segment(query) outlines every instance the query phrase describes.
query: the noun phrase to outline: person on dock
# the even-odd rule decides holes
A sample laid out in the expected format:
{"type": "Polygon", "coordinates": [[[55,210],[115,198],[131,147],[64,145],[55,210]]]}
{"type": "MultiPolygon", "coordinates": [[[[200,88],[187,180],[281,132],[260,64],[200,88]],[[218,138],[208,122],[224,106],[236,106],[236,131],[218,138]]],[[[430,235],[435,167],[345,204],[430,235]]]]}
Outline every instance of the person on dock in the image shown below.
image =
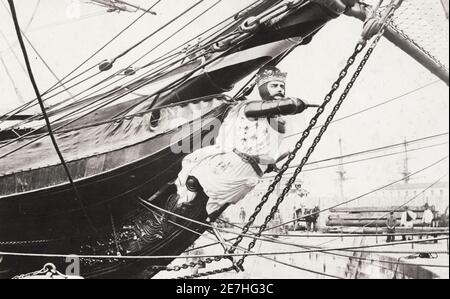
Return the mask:
{"type": "Polygon", "coordinates": [[[293,229],[291,230],[295,231],[297,230],[298,218],[299,218],[297,210],[297,207],[295,206],[294,205],[292,215],[293,225],[293,229]]]}
{"type": "Polygon", "coordinates": [[[386,242],[388,243],[395,242],[395,237],[397,222],[394,212],[390,212],[390,214],[387,219],[386,223],[387,227],[387,234],[388,234],[386,242]]]}
{"type": "MultiPolygon", "coordinates": [[[[426,230],[432,227],[434,216],[433,212],[432,212],[430,207],[427,202],[424,207],[425,209],[422,220],[423,228],[426,230]]],[[[423,237],[423,235],[421,235],[420,238],[421,240],[423,237]]],[[[429,235],[427,235],[427,240],[429,237],[429,235]]]]}
{"type": "MultiPolygon", "coordinates": [[[[441,221],[439,213],[434,205],[431,208],[431,210],[433,214],[432,228],[436,228],[440,227],[440,221],[441,221]]],[[[438,235],[433,235],[433,238],[438,238],[438,235]]],[[[434,240],[434,243],[436,244],[439,242],[436,240],[434,240]]]]}
{"type": "MultiPolygon", "coordinates": [[[[405,210],[403,214],[402,215],[401,222],[401,226],[407,229],[410,229],[412,233],[413,232],[414,226],[414,222],[417,217],[416,213],[412,212],[409,207],[405,207],[405,210]]],[[[405,233],[402,238],[403,242],[407,240],[406,235],[405,233]]],[[[413,237],[411,236],[410,235],[409,240],[413,240],[413,237]]]]}
{"type": "Polygon", "coordinates": [[[320,210],[321,209],[317,206],[310,210],[309,210],[305,220],[307,224],[307,231],[312,232],[318,232],[318,221],[320,210]]]}

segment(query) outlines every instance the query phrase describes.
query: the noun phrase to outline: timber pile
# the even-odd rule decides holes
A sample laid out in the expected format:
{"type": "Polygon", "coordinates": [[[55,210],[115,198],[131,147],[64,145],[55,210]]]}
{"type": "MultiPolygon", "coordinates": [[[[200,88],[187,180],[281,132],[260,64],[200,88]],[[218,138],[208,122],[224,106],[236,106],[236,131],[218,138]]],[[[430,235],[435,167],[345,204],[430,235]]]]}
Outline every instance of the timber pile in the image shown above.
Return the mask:
{"type": "MultiPolygon", "coordinates": [[[[340,208],[332,209],[326,224],[329,227],[349,227],[382,228],[386,227],[386,221],[390,211],[398,210],[398,207],[360,207],[356,208],[340,208]]],[[[425,209],[424,207],[409,207],[417,216],[415,223],[415,227],[423,227],[422,220],[425,209]]],[[[394,213],[399,225],[400,223],[403,211],[399,211],[394,213]]]]}
{"type": "MultiPolygon", "coordinates": [[[[369,234],[374,235],[378,234],[382,235],[387,233],[387,228],[383,227],[375,228],[377,227],[352,227],[328,227],[323,230],[323,233],[336,234],[353,234],[357,235],[362,234],[367,235],[369,234]]],[[[427,234],[435,233],[438,236],[446,234],[448,235],[449,229],[448,227],[428,228],[420,227],[416,227],[413,229],[401,227],[396,228],[396,234],[418,234],[422,233],[427,234]]]]}

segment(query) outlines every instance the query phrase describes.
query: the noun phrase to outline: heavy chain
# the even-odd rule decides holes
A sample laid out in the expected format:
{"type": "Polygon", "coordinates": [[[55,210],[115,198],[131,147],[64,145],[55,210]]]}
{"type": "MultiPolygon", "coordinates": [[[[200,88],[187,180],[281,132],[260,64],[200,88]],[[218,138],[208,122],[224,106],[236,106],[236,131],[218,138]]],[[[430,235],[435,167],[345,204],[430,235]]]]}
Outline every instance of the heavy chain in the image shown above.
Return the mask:
{"type": "MultiPolygon", "coordinates": [[[[256,208],[254,213],[250,216],[249,221],[243,228],[241,234],[228,252],[234,253],[256,220],[256,218],[260,213],[286,172],[290,168],[290,164],[294,161],[298,153],[303,147],[304,143],[316,126],[319,118],[324,112],[336,92],[340,87],[343,80],[347,77],[349,69],[354,65],[357,57],[366,47],[367,41],[363,39],[356,45],[353,53],[340,73],[338,79],[334,82],[330,91],[326,96],[323,103],[318,109],[316,114],[311,120],[309,125],[298,142],[272,183],[269,187],[267,192],[262,198],[260,203],[256,208]]],[[[255,236],[260,237],[267,228],[268,224],[273,218],[282,203],[294,184],[298,176],[302,171],[311,156],[346,99],[383,35],[386,27],[391,21],[397,7],[392,4],[387,10],[386,17],[376,37],[346,87],[337,103],[308,150],[305,156],[277,200],[276,204],[272,208],[270,214],[266,217],[265,221],[255,236]]],[[[235,270],[237,271],[242,270],[246,257],[245,255],[232,267],[225,268],[214,271],[183,277],[183,279],[206,277],[212,275],[221,274],[235,270]]],[[[253,239],[248,246],[249,253],[255,247],[257,240],[253,239]]],[[[221,261],[225,257],[217,257],[214,261],[221,261]]],[[[175,267],[178,269],[186,269],[182,267],[175,267]]],[[[204,262],[200,261],[194,267],[198,264],[204,262]]]]}
{"type": "Polygon", "coordinates": [[[187,264],[182,264],[184,265],[170,267],[168,266],[152,266],[151,269],[155,271],[180,272],[178,271],[186,270],[192,268],[194,268],[198,266],[203,267],[214,262],[219,262],[224,258],[222,257],[217,257],[215,258],[208,258],[204,260],[200,260],[196,262],[192,262],[187,264]]]}
{"type": "Polygon", "coordinates": [[[188,276],[176,278],[179,279],[195,279],[207,277],[215,275],[227,273],[232,271],[236,269],[235,268],[233,265],[233,267],[229,267],[216,270],[208,272],[200,273],[188,276]]]}
{"type": "MultiPolygon", "coordinates": [[[[280,206],[296,181],[298,176],[302,171],[304,167],[320,142],[323,136],[334,119],[348,95],[374,51],[380,40],[384,34],[386,26],[390,23],[396,9],[395,6],[390,6],[385,20],[376,37],[346,87],[325,123],[311,145],[306,154],[285,187],[264,223],[260,228],[256,236],[260,237],[267,228],[268,224],[274,217],[280,206]]],[[[346,66],[341,72],[337,81],[332,86],[332,88],[325,98],[324,102],[311,121],[309,126],[304,132],[302,137],[289,157],[288,161],[283,165],[282,169],[270,186],[261,203],[257,208],[254,215],[258,215],[264,205],[268,200],[269,196],[274,192],[276,186],[281,180],[283,175],[289,168],[290,163],[295,159],[297,153],[303,146],[303,144],[310,134],[312,129],[316,126],[318,119],[323,113],[326,107],[332,99],[333,95],[338,89],[343,79],[347,76],[349,68],[353,65],[357,57],[365,47],[367,42],[362,39],[357,45],[354,52],[347,62],[346,66]]],[[[248,246],[248,251],[252,250],[256,244],[257,240],[253,239],[248,246]]],[[[242,267],[246,257],[244,255],[237,263],[237,267],[242,267]]],[[[246,234],[249,229],[248,223],[244,229],[246,234]]],[[[244,237],[240,236],[238,245],[244,237]]],[[[251,220],[254,221],[255,217],[252,216],[251,220]]]]}
{"type": "MultiPolygon", "coordinates": [[[[297,143],[293,152],[289,155],[288,159],[284,164],[276,176],[273,182],[269,187],[267,193],[263,196],[260,204],[256,208],[254,213],[250,216],[249,221],[244,227],[242,233],[247,234],[257,217],[269,199],[271,195],[275,190],[276,186],[280,183],[286,171],[289,169],[290,165],[296,157],[298,151],[302,148],[305,141],[309,136],[312,130],[316,125],[320,116],[322,115],[326,107],[331,100],[334,94],[339,88],[342,81],[347,75],[350,68],[354,63],[359,53],[364,49],[365,45],[364,43],[358,43],[353,54],[348,60],[345,67],[340,73],[338,80],[332,85],[332,88],[325,98],[324,103],[318,109],[317,113],[311,120],[309,125],[302,135],[301,139],[297,143]]],[[[241,234],[235,242],[233,247],[235,247],[241,243],[244,237],[241,234]]],[[[291,186],[296,182],[291,179],[289,182],[289,186],[291,186]]],[[[272,217],[275,214],[272,209],[271,213],[272,217]]],[[[235,252],[233,248],[231,252],[235,252]]]]}
{"type": "MultiPolygon", "coordinates": [[[[353,53],[348,60],[346,65],[339,75],[339,77],[332,86],[331,90],[325,97],[324,102],[310,122],[309,126],[303,133],[302,137],[296,145],[295,148],[275,178],[273,183],[269,186],[268,191],[263,197],[260,204],[256,208],[254,214],[249,218],[249,222],[244,227],[241,234],[233,245],[229,252],[234,253],[237,247],[244,239],[243,235],[247,234],[259,214],[269,199],[270,195],[274,192],[276,187],[281,181],[285,172],[288,170],[290,165],[296,157],[298,151],[302,148],[305,141],[309,136],[312,130],[316,125],[320,116],[321,116],[332,99],[334,94],[339,88],[342,82],[346,77],[350,68],[355,62],[358,55],[363,51],[366,46],[366,40],[361,40],[357,45],[353,53]]],[[[269,223],[273,218],[282,202],[291,189],[297,178],[320,142],[324,134],[338,112],[371,56],[383,35],[386,27],[390,22],[395,11],[395,7],[391,7],[383,25],[358,67],[342,94],[338,102],[309,149],[298,168],[297,168],[268,216],[256,235],[258,238],[266,230],[269,223]]],[[[224,268],[210,273],[209,275],[215,275],[217,271],[230,271],[242,268],[247,256],[243,256],[237,263],[235,267],[229,268],[224,268]]],[[[257,240],[255,239],[248,245],[248,251],[252,250],[256,244],[257,240]]],[[[186,278],[197,278],[194,275],[186,278]]]]}
{"type": "MultiPolygon", "coordinates": [[[[354,63],[357,57],[365,47],[365,42],[360,42],[356,47],[354,52],[348,60],[346,65],[342,71],[340,72],[338,80],[332,85],[332,89],[327,95],[323,104],[318,109],[317,113],[310,122],[310,124],[303,134],[301,140],[296,144],[295,148],[275,178],[273,183],[269,186],[268,191],[262,198],[261,201],[256,208],[254,212],[250,217],[247,224],[243,227],[241,235],[240,234],[229,251],[229,253],[234,253],[256,220],[256,218],[260,213],[274,191],[276,187],[281,181],[285,172],[289,169],[290,165],[296,157],[297,153],[303,146],[304,142],[309,136],[311,131],[316,125],[319,118],[323,113],[327,105],[332,99],[334,94],[339,88],[342,81],[347,75],[350,68],[354,63]]],[[[261,227],[257,236],[261,236],[262,232],[266,229],[268,224],[275,214],[279,206],[284,200],[285,194],[287,194],[286,190],[290,190],[291,186],[295,183],[295,179],[290,179],[288,186],[278,200],[276,206],[273,207],[269,216],[268,215],[265,222],[261,227]]],[[[244,263],[245,257],[238,261],[237,267],[242,267],[244,263]]],[[[249,252],[256,244],[256,239],[249,244],[249,252]]],[[[234,267],[232,268],[222,268],[223,271],[228,270],[228,272],[237,269],[234,267]]],[[[192,275],[184,278],[196,278],[196,275],[192,275]]],[[[223,256],[219,259],[222,260],[223,256]]]]}
{"type": "Polygon", "coordinates": [[[16,276],[11,279],[15,279],[13,280],[22,279],[73,279],[83,279],[82,277],[78,276],[71,276],[65,275],[58,271],[57,270],[54,264],[49,263],[44,266],[41,270],[26,274],[16,276]]]}
{"type": "Polygon", "coordinates": [[[0,246],[18,246],[25,245],[42,244],[46,244],[52,242],[56,242],[56,240],[33,240],[31,241],[10,241],[0,242],[0,246]]]}
{"type": "MultiPolygon", "coordinates": [[[[303,0],[291,0],[273,7],[257,16],[249,18],[243,22],[238,30],[230,34],[230,36],[214,44],[215,45],[208,50],[208,53],[219,52],[224,51],[246,39],[259,29],[260,25],[273,19],[280,15],[288,12],[305,3],[303,0]]],[[[194,262],[173,267],[161,266],[155,266],[151,267],[152,270],[159,271],[178,272],[182,270],[186,270],[190,268],[194,268],[198,266],[204,266],[207,264],[211,264],[214,262],[219,262],[228,257],[217,257],[213,259],[210,258],[203,261],[194,262]]],[[[206,277],[206,276],[223,273],[235,270],[240,271],[234,264],[232,267],[222,269],[217,274],[214,270],[208,275],[199,277],[206,277]]],[[[197,274],[191,278],[199,278],[197,274]]]]}

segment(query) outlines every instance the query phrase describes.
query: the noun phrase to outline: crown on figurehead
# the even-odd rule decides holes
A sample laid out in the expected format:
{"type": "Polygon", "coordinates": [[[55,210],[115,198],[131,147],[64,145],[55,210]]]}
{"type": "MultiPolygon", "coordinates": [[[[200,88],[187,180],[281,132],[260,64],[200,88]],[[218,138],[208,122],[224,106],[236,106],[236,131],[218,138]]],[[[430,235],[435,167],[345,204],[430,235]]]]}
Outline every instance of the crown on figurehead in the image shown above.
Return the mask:
{"type": "Polygon", "coordinates": [[[258,87],[260,87],[265,84],[272,81],[277,81],[286,82],[287,74],[280,71],[278,68],[274,67],[266,67],[262,69],[261,69],[256,76],[256,83],[258,87]]]}

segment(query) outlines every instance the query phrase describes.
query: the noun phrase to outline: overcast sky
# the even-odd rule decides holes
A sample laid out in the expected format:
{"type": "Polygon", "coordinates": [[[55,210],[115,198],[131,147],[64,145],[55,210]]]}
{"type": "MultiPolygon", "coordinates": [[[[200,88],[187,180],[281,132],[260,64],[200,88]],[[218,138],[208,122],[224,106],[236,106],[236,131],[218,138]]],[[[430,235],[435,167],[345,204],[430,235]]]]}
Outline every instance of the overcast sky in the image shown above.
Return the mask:
{"type": "MultiPolygon", "coordinates": [[[[345,154],[446,132],[449,126],[449,104],[448,86],[443,83],[394,46],[383,39],[337,118],[345,116],[410,92],[422,86],[433,83],[429,86],[391,103],[334,124],[324,138],[311,160],[315,160],[339,154],[338,139],[343,138],[345,154]]],[[[104,8],[70,0],[15,0],[21,25],[26,28],[26,35],[58,76],[66,74],[137,17],[140,13],[106,13],[104,8]]],[[[287,94],[318,103],[322,101],[354,47],[361,31],[361,22],[343,17],[330,23],[316,36],[311,44],[295,51],[279,66],[289,73],[287,94]]],[[[19,93],[14,88],[3,67],[0,63],[0,91],[1,101],[0,112],[5,112],[19,104],[21,99],[30,100],[33,96],[31,85],[12,52],[20,56],[10,17],[4,7],[0,4],[0,29],[5,38],[0,35],[0,51],[19,93]]],[[[180,31],[178,36],[145,60],[147,61],[200,32],[220,19],[227,17],[251,1],[226,0],[189,28],[181,29],[188,19],[216,1],[206,0],[190,14],[145,43],[117,64],[117,69],[136,59],[159,41],[173,32],[180,31]]],[[[346,184],[346,192],[351,196],[399,178],[402,167],[402,155],[346,166],[350,179],[346,184]]],[[[142,19],[129,31],[94,58],[88,65],[92,65],[100,60],[113,57],[197,1],[193,0],[173,1],[166,0],[155,8],[158,16],[149,15],[142,19]]],[[[333,194],[336,186],[336,168],[305,174],[302,178],[311,191],[320,194],[333,194]]],[[[448,144],[436,148],[410,153],[410,167],[412,171],[425,167],[448,154],[448,144]]],[[[42,91],[54,84],[55,80],[33,51],[29,49],[37,81],[42,91]]],[[[418,176],[417,181],[432,182],[448,171],[448,164],[444,163],[418,176]]],[[[289,133],[301,132],[314,111],[289,120],[289,133]]],[[[439,49],[446,46],[448,52],[448,29],[444,38],[438,35],[435,43],[439,49]]],[[[423,146],[446,142],[447,137],[418,145],[423,146]]],[[[152,1],[129,0],[148,8],[152,1]]],[[[297,137],[286,140],[285,149],[291,148],[297,137]]],[[[0,0],[5,5],[7,0],[0,0]]]]}

